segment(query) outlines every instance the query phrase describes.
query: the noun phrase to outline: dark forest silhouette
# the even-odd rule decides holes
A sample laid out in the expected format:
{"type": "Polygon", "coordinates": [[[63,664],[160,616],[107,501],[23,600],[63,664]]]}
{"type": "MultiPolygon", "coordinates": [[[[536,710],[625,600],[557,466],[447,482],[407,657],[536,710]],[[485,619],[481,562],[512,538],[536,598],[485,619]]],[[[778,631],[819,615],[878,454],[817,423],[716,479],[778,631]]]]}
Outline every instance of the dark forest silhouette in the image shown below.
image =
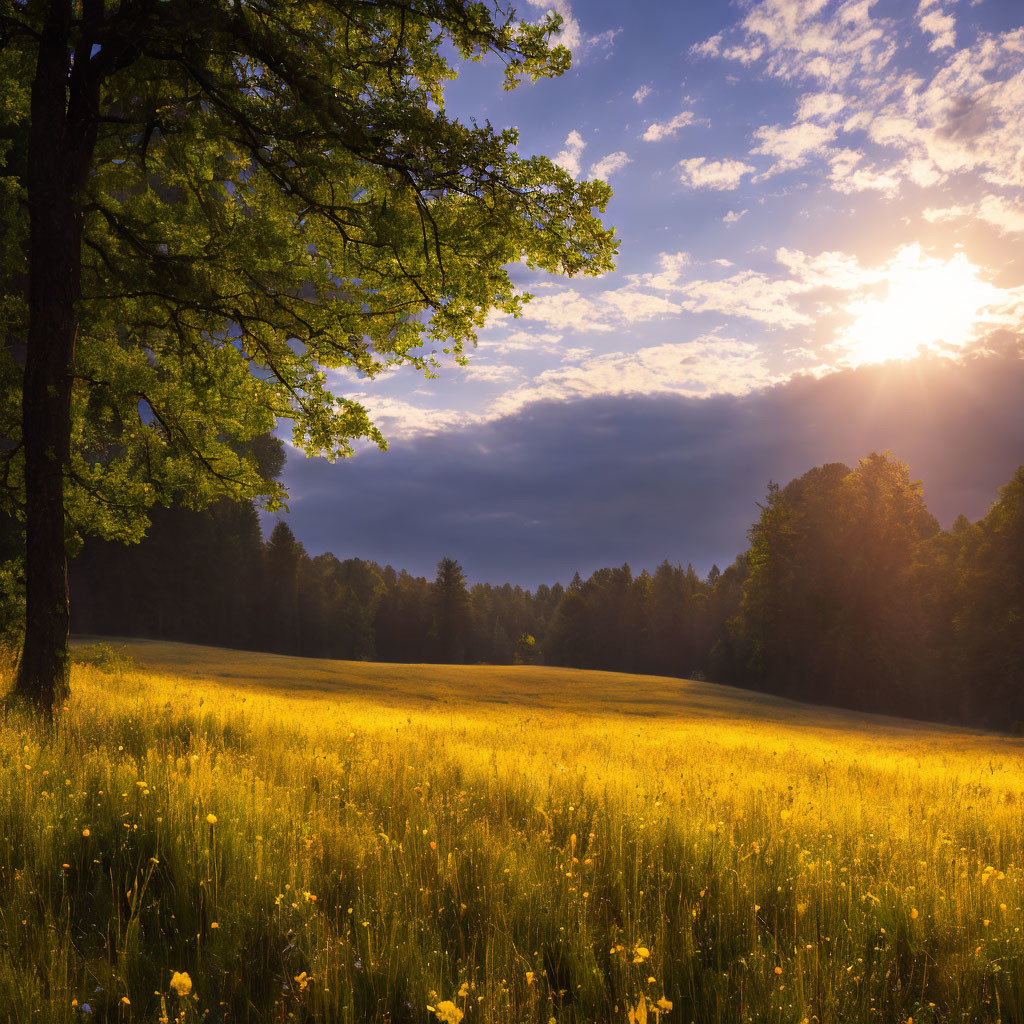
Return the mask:
{"type": "Polygon", "coordinates": [[[913,716],[1015,728],[1024,714],[1024,466],[1018,471],[984,519],[972,525],[961,516],[947,533],[939,528],[905,466],[885,455],[870,455],[854,470],[840,463],[816,467],[782,488],[771,483],[747,551],[723,572],[714,567],[706,577],[665,560],[654,572],[633,573],[627,564],[531,591],[513,585],[467,584],[460,564],[444,557],[433,581],[363,559],[308,555],[282,520],[264,541],[255,506],[224,501],[205,511],[159,509],[147,539],[134,547],[92,540],[72,565],[76,632],[147,637],[320,657],[411,662],[545,663],[562,666],[706,678],[810,701],[913,716]]]}

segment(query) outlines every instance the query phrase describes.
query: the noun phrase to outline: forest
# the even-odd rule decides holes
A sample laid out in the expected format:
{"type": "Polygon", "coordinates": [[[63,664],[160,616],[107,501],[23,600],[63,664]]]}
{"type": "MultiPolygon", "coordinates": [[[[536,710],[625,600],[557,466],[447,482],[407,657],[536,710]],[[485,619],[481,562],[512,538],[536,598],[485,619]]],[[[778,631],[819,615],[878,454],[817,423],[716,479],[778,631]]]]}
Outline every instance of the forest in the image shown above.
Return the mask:
{"type": "Polygon", "coordinates": [[[701,574],[665,559],[653,572],[613,566],[532,591],[508,584],[468,583],[460,564],[443,556],[433,581],[363,559],[308,554],[282,519],[264,540],[255,504],[222,501],[205,510],[157,509],[146,540],[133,546],[91,539],[70,566],[74,631],[82,633],[185,641],[297,655],[355,660],[495,664],[528,663],[707,679],[807,701],[885,713],[1019,730],[1024,716],[1024,466],[1002,489],[987,515],[973,524],[961,515],[947,532],[930,513],[908,467],[888,454],[870,454],[853,469],[839,462],[816,467],[782,487],[772,482],[749,534],[749,546],[728,568],[701,574]]]}

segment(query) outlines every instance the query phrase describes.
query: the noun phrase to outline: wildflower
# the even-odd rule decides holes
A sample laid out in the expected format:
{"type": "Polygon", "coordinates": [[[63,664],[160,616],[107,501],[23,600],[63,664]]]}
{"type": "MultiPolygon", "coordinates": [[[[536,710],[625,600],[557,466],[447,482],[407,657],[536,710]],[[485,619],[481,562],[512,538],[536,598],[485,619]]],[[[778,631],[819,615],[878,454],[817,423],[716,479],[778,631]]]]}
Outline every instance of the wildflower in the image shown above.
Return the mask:
{"type": "Polygon", "coordinates": [[[188,973],[175,971],[170,980],[170,987],[175,991],[179,998],[184,998],[189,995],[192,989],[192,982],[188,973]]]}
{"type": "Polygon", "coordinates": [[[206,817],[207,822],[211,825],[217,825],[218,819],[216,815],[212,813],[208,813],[206,817]]]}
{"type": "Polygon", "coordinates": [[[458,1008],[455,1003],[449,1000],[445,1000],[438,1003],[436,1007],[432,1008],[436,1017],[445,1024],[459,1024],[464,1016],[463,1011],[458,1008]]]}
{"type": "Polygon", "coordinates": [[[120,1001],[121,1005],[126,1006],[130,1006],[130,1000],[127,996],[123,996],[120,1001]]]}
{"type": "Polygon", "coordinates": [[[458,998],[464,998],[468,995],[470,990],[468,982],[464,981],[460,987],[458,994],[458,998]]]}
{"type": "Polygon", "coordinates": [[[919,917],[919,913],[916,908],[912,908],[911,913],[911,919],[915,920],[919,917]]]}
{"type": "Polygon", "coordinates": [[[89,828],[83,828],[82,832],[82,836],[85,838],[89,838],[89,837],[91,833],[89,828]]]}
{"type": "Polygon", "coordinates": [[[659,1010],[666,1013],[671,1011],[674,1003],[663,996],[657,1000],[656,1004],[659,1010]]]}
{"type": "Polygon", "coordinates": [[[216,930],[214,929],[219,929],[219,924],[216,920],[210,923],[210,928],[216,930]]]}
{"type": "Polygon", "coordinates": [[[525,971],[527,985],[532,985],[534,981],[534,971],[525,971]]]}
{"type": "Polygon", "coordinates": [[[650,952],[648,948],[643,946],[637,946],[634,950],[634,955],[633,964],[639,964],[646,960],[650,957],[650,952]]]}
{"type": "Polygon", "coordinates": [[[782,967],[777,965],[774,969],[775,974],[778,975],[782,975],[783,971],[782,967]]]}

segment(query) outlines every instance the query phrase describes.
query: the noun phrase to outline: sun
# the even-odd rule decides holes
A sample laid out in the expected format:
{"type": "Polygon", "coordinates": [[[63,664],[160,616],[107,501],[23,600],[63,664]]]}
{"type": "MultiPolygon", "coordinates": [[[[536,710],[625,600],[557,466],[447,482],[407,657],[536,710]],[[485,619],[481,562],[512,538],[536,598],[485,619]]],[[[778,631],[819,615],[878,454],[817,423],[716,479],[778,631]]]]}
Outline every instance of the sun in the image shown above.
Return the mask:
{"type": "Polygon", "coordinates": [[[924,254],[918,244],[901,247],[880,273],[881,293],[852,299],[845,309],[856,319],[838,334],[836,341],[843,363],[854,366],[891,360],[908,359],[924,352],[955,356],[977,335],[978,325],[985,321],[984,311],[999,301],[1000,289],[981,278],[981,268],[971,263],[962,252],[946,260],[924,254]]]}

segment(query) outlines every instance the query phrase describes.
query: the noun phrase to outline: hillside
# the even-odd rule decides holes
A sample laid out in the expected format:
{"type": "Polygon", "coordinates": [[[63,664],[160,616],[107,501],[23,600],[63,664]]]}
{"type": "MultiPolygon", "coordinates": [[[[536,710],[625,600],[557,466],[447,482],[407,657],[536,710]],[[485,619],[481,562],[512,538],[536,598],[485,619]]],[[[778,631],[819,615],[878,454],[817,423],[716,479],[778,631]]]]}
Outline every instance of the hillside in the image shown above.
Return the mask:
{"type": "Polygon", "coordinates": [[[0,1003],[18,1020],[80,1020],[85,1003],[93,1020],[517,1021],[720,1021],[1024,1020],[1024,944],[1021,940],[1024,849],[1024,744],[1014,739],[818,709],[704,683],[534,667],[391,665],[306,660],[172,644],[130,642],[131,668],[75,667],[72,703],[54,734],[9,711],[0,749],[3,835],[0,887],[6,943],[0,950],[0,1003]]]}

